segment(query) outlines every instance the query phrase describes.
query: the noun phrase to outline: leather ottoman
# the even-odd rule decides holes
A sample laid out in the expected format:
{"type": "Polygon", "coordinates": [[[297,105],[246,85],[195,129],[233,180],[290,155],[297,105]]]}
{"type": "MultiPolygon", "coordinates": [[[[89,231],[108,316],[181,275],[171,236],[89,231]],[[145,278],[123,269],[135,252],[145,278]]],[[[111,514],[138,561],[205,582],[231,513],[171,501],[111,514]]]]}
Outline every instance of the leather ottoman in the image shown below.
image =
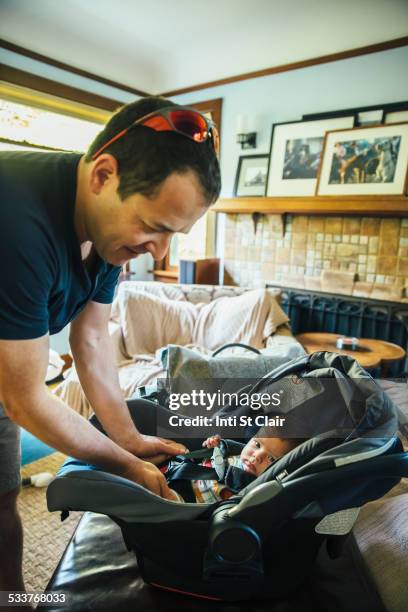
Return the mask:
{"type": "Polygon", "coordinates": [[[372,583],[367,577],[352,536],[347,540],[342,556],[334,561],[322,550],[317,564],[301,592],[294,594],[284,601],[222,602],[200,599],[158,589],[145,584],[140,576],[135,555],[126,550],[119,527],[107,516],[91,513],[85,513],[47,587],[48,592],[65,592],[68,599],[65,605],[40,607],[49,612],[84,612],[88,610],[102,610],[142,612],[221,612],[314,612],[318,610],[325,612],[385,612],[372,583]]]}

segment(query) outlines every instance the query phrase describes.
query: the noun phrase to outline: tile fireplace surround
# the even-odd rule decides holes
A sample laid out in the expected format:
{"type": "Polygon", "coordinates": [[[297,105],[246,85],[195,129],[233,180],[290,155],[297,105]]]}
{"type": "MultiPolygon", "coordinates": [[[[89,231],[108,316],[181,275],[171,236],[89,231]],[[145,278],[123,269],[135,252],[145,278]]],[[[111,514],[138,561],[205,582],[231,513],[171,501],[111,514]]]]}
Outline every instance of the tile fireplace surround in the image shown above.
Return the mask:
{"type": "Polygon", "coordinates": [[[226,214],[224,255],[226,278],[235,284],[245,286],[263,286],[265,282],[316,290],[337,291],[346,294],[397,301],[408,301],[408,218],[383,218],[371,216],[354,217],[346,216],[287,215],[285,224],[283,215],[267,214],[260,216],[255,234],[253,220],[249,214],[226,214]]]}

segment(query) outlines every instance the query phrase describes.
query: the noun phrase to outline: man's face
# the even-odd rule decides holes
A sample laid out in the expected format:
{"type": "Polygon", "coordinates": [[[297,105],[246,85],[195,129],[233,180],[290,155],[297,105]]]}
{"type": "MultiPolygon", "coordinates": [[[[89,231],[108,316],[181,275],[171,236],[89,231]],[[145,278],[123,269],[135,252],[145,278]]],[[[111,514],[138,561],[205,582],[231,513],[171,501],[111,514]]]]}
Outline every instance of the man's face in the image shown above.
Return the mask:
{"type": "Polygon", "coordinates": [[[197,176],[190,171],[183,174],[174,173],[167,177],[154,196],[148,198],[140,194],[134,194],[121,201],[117,191],[119,180],[117,174],[109,177],[104,183],[103,187],[93,200],[92,214],[88,214],[87,225],[89,238],[102,259],[114,265],[123,265],[141,254],[149,252],[156,261],[162,259],[168,251],[173,234],[177,232],[188,233],[193,225],[207,210],[206,202],[197,176]]]}

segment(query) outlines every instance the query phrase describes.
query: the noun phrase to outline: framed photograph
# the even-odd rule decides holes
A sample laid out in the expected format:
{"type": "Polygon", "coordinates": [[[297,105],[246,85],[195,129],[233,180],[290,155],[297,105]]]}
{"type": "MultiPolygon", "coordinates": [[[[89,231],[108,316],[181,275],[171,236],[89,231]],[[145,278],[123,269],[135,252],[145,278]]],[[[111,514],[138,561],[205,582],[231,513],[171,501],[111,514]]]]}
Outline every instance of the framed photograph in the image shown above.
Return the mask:
{"type": "Polygon", "coordinates": [[[386,114],[385,119],[385,124],[391,124],[404,122],[408,122],[408,110],[401,110],[403,111],[390,112],[386,114]]]}
{"type": "Polygon", "coordinates": [[[355,126],[362,127],[366,127],[374,125],[382,125],[384,117],[384,113],[383,109],[377,109],[375,110],[365,111],[361,111],[357,113],[355,126]]]}
{"type": "Polygon", "coordinates": [[[407,177],[408,153],[408,123],[397,124],[332,131],[326,134],[322,159],[316,195],[334,196],[345,195],[353,196],[364,195],[401,195],[405,193],[407,177]]]}
{"type": "MultiPolygon", "coordinates": [[[[329,111],[303,115],[303,120],[306,121],[331,118],[349,115],[357,116],[355,126],[362,126],[369,124],[378,124],[384,122],[382,115],[388,115],[390,114],[408,110],[408,101],[399,101],[401,102],[386,103],[373,106],[357,107],[346,109],[341,109],[333,111],[329,111]]],[[[392,121],[395,122],[399,122],[406,121],[406,119],[401,117],[400,121],[392,121]]]]}
{"type": "Polygon", "coordinates": [[[234,195],[238,197],[251,196],[265,196],[268,173],[269,158],[269,154],[259,154],[261,155],[241,156],[239,159],[234,188],[234,195]]]}
{"type": "Polygon", "coordinates": [[[275,124],[272,129],[270,164],[267,191],[267,196],[308,196],[315,195],[317,176],[320,163],[324,138],[326,131],[353,127],[355,118],[354,116],[332,118],[315,121],[303,121],[275,124]]]}

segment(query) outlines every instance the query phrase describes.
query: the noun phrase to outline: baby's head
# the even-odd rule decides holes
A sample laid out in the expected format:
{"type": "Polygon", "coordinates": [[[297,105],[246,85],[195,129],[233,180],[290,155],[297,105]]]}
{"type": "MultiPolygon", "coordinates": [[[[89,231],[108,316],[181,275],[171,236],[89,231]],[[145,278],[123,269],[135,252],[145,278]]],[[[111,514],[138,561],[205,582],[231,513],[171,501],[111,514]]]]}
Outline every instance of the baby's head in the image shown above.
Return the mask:
{"type": "Polygon", "coordinates": [[[262,437],[266,433],[260,429],[259,435],[250,439],[243,449],[240,456],[244,470],[256,476],[260,475],[270,466],[272,462],[289,452],[302,443],[304,439],[288,439],[276,437],[262,437]]]}

